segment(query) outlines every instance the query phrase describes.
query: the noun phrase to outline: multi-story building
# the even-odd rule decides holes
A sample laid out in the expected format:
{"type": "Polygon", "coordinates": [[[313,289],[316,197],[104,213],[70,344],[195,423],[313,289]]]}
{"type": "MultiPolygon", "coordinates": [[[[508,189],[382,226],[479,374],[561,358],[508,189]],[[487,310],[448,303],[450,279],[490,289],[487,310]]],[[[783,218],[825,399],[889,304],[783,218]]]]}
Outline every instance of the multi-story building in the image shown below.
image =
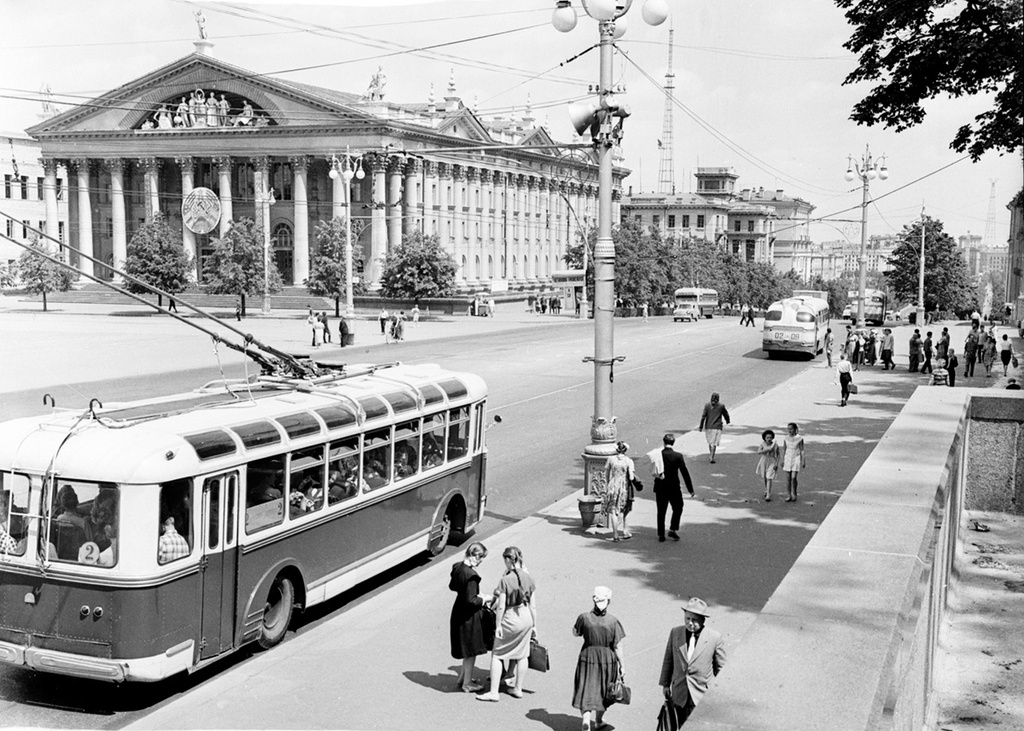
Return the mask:
{"type": "Polygon", "coordinates": [[[1010,304],[1012,322],[1020,325],[1024,319],[1024,189],[1022,189],[1006,207],[1010,212],[1010,233],[1008,241],[1008,258],[1006,270],[1006,302],[1010,304]]]}
{"type": "MultiPolygon", "coordinates": [[[[42,147],[44,185],[56,185],[60,169],[69,171],[69,244],[75,250],[121,265],[130,236],[158,210],[180,234],[199,276],[216,240],[240,217],[254,217],[272,236],[273,257],[285,283],[301,285],[308,276],[317,222],[347,215],[344,168],[348,159],[366,174],[351,181],[351,216],[365,262],[364,280],[373,288],[378,285],[383,259],[408,233],[437,234],[458,265],[458,285],[463,291],[511,286],[524,289],[542,287],[561,263],[578,217],[584,227],[596,221],[597,179],[594,160],[556,155],[548,132],[528,118],[486,120],[461,103],[452,78],[442,103],[430,96],[425,104],[385,101],[385,76],[379,71],[364,94],[339,91],[257,74],[209,56],[210,41],[200,40],[191,54],[28,130],[42,147]]],[[[616,166],[613,173],[615,206],[626,169],[616,166]]],[[[83,271],[92,272],[92,264],[83,257],[72,256],[83,271]]],[[[46,221],[58,212],[47,198],[46,221]]]]}
{"type": "MultiPolygon", "coordinates": [[[[31,242],[35,236],[32,230],[48,230],[48,213],[45,199],[51,191],[48,187],[41,156],[40,144],[24,133],[2,132],[0,138],[5,153],[0,159],[4,182],[3,196],[0,200],[0,210],[6,215],[0,218],[0,228],[6,236],[25,243],[31,242]]],[[[55,176],[52,182],[52,230],[55,237],[64,242],[67,231],[68,207],[65,192],[67,179],[63,176],[55,176]]],[[[25,249],[5,238],[0,238],[0,266],[11,267],[25,249]]]]}
{"type": "Polygon", "coordinates": [[[731,167],[697,168],[697,192],[671,195],[656,193],[628,194],[622,202],[623,215],[646,226],[652,226],[669,236],[683,236],[717,245],[746,260],[772,263],[782,272],[798,267],[801,272],[810,271],[810,215],[815,207],[802,199],[786,196],[782,190],[771,191],[746,189],[736,192],[738,176],[731,167]]]}
{"type": "Polygon", "coordinates": [[[963,253],[969,276],[976,277],[991,273],[1004,278],[1008,267],[1009,255],[1008,247],[1004,245],[996,246],[986,245],[980,235],[969,233],[958,237],[958,244],[963,253]]]}

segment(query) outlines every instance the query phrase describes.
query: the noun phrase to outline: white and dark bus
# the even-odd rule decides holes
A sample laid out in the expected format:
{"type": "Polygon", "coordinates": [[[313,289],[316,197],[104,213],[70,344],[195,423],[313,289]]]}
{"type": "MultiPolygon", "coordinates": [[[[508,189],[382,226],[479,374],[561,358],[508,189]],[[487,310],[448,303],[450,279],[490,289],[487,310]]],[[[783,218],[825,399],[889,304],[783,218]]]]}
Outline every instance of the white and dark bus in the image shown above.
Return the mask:
{"type": "Polygon", "coordinates": [[[251,642],[268,648],[282,641],[294,611],[315,606],[393,565],[422,552],[439,553],[452,535],[470,531],[482,518],[485,505],[485,383],[478,377],[432,365],[350,366],[345,373],[304,380],[265,375],[248,383],[221,382],[183,395],[103,407],[95,400],[87,411],[62,411],[0,423],[0,661],[41,671],[111,681],[153,681],[201,667],[251,642]]]}
{"type": "Polygon", "coordinates": [[[807,354],[812,358],[824,349],[824,340],[830,321],[829,306],[827,300],[802,296],[788,298],[772,303],[766,311],[763,332],[763,350],[771,358],[782,352],[807,354]]]}

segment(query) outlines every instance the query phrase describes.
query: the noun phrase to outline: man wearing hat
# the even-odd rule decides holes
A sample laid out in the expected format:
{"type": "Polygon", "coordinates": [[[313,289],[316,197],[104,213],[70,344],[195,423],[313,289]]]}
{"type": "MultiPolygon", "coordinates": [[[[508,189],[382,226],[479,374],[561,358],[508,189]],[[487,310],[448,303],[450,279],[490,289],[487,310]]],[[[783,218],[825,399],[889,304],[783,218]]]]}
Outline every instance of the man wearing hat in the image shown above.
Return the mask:
{"type": "Polygon", "coordinates": [[[725,663],[725,652],[721,634],[704,626],[708,617],[707,603],[693,596],[683,608],[685,615],[684,625],[675,627],[670,631],[659,682],[662,687],[666,699],[673,701],[679,726],[683,725],[708,689],[710,679],[721,671],[725,663]]]}

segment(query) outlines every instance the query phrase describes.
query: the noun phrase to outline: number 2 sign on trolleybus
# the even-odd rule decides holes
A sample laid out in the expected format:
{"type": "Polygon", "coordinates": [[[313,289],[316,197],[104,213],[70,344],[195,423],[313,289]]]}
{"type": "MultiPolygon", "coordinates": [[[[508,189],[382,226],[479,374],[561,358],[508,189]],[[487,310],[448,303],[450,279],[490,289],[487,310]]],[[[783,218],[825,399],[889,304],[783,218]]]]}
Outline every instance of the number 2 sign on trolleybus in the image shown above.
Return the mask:
{"type": "Polygon", "coordinates": [[[804,353],[812,358],[824,349],[824,340],[830,321],[828,301],[812,297],[791,297],[772,303],[766,311],[763,334],[763,351],[767,353],[769,358],[774,358],[779,352],[804,353]]]}
{"type": "Polygon", "coordinates": [[[104,407],[94,400],[85,412],[62,411],[0,423],[0,661],[43,671],[110,681],[155,681],[182,671],[192,671],[250,642],[269,648],[282,640],[295,609],[311,607],[422,551],[438,554],[453,534],[471,530],[482,519],[485,503],[485,385],[479,377],[426,365],[347,366],[343,372],[304,380],[265,375],[249,383],[222,383],[178,396],[104,407]]]}

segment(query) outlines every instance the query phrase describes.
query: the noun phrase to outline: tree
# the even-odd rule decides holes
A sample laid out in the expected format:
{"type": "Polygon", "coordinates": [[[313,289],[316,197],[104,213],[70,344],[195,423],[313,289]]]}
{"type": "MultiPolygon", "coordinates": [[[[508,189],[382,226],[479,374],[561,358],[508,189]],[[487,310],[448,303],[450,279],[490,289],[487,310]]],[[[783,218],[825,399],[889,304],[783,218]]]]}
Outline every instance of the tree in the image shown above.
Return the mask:
{"type": "Polygon", "coordinates": [[[458,269],[454,257],[442,248],[437,235],[425,236],[420,232],[402,236],[402,243],[387,253],[381,276],[382,291],[385,297],[419,299],[433,297],[445,297],[453,295],[455,279],[458,269]]]}
{"type": "Polygon", "coordinates": [[[827,292],[830,314],[834,317],[839,317],[842,313],[847,304],[849,291],[853,288],[852,282],[845,278],[826,280],[819,274],[811,277],[807,282],[807,289],[827,292]]]}
{"type": "MultiPolygon", "coordinates": [[[[335,302],[335,318],[340,314],[340,300],[346,293],[345,264],[346,232],[345,221],[341,218],[335,218],[329,221],[319,221],[315,231],[315,249],[310,265],[310,275],[304,282],[310,295],[333,298],[335,302]]],[[[354,244],[365,225],[360,225],[352,232],[353,246],[353,272],[360,270],[364,261],[361,247],[354,244]]],[[[360,280],[353,284],[353,294],[362,294],[366,285],[360,280]]]]}
{"type": "MultiPolygon", "coordinates": [[[[162,213],[155,213],[152,220],[142,225],[128,244],[124,266],[125,273],[148,284],[172,294],[184,291],[189,286],[189,275],[193,264],[190,256],[182,247],[180,236],[175,236],[162,213]]],[[[148,288],[129,279],[125,284],[128,291],[138,294],[150,293],[148,288]]],[[[158,294],[158,304],[162,304],[162,296],[158,294]]]]}
{"type": "Polygon", "coordinates": [[[16,264],[16,270],[26,290],[33,294],[41,294],[43,301],[43,312],[47,311],[47,293],[68,291],[71,287],[73,280],[73,275],[71,271],[38,255],[40,253],[56,257],[54,250],[46,243],[35,237],[30,245],[30,249],[23,251],[16,264]]]}
{"type": "Polygon", "coordinates": [[[1,289],[13,286],[15,277],[14,276],[13,268],[6,265],[0,265],[0,289],[1,289]]]}
{"type": "Polygon", "coordinates": [[[846,77],[844,84],[881,81],[855,107],[850,119],[869,126],[880,122],[901,132],[922,122],[926,114],[921,102],[942,95],[952,97],[992,95],[992,107],[974,118],[974,124],[961,125],[950,145],[956,152],[968,152],[976,162],[988,149],[1010,154],[1020,150],[1024,137],[1024,90],[1020,76],[1021,39],[1024,28],[1021,0],[969,0],[963,3],[946,0],[834,0],[856,31],[844,47],[860,56],[858,67],[846,77]]]}
{"type": "MultiPolygon", "coordinates": [[[[615,250],[615,296],[631,306],[654,302],[660,303],[666,299],[666,291],[672,286],[667,275],[667,262],[670,257],[670,251],[656,227],[645,229],[634,221],[626,221],[613,230],[613,243],[615,250]]],[[[673,292],[668,292],[667,299],[671,299],[673,292]]]]}
{"type": "MultiPolygon", "coordinates": [[[[968,313],[976,307],[972,285],[968,276],[966,265],[954,239],[943,231],[943,222],[925,215],[925,274],[924,287],[926,312],[951,311],[961,314],[968,313]]],[[[921,230],[922,220],[904,226],[890,260],[889,281],[899,301],[914,302],[918,301],[918,289],[920,262],[921,230]]]]}
{"type": "MultiPolygon", "coordinates": [[[[213,241],[213,253],[206,261],[203,282],[211,293],[237,295],[241,300],[241,311],[244,317],[246,305],[246,295],[258,295],[264,291],[264,232],[252,219],[243,218],[233,222],[226,235],[213,241]]],[[[269,262],[267,288],[270,293],[282,290],[282,279],[272,258],[269,262]]]]}

